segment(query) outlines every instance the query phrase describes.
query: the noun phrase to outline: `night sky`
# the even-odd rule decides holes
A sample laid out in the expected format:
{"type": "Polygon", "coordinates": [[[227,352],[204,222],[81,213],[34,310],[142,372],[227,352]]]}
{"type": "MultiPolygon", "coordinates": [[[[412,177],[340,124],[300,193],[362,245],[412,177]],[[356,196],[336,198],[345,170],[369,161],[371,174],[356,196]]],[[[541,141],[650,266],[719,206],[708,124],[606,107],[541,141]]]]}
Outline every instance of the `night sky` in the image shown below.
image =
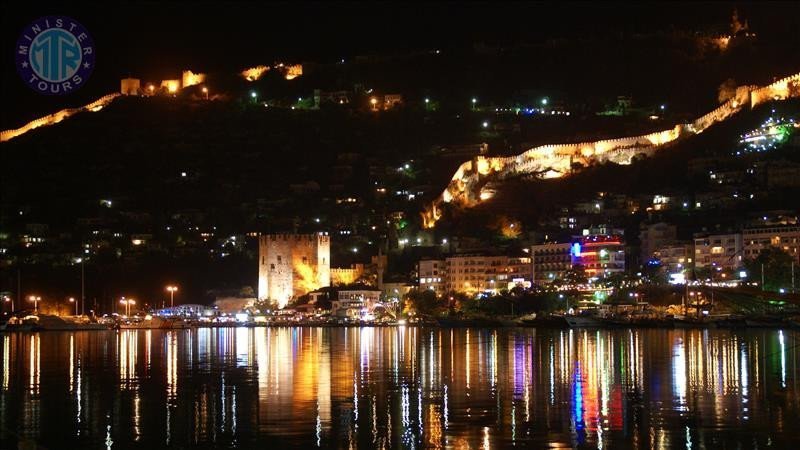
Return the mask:
{"type": "Polygon", "coordinates": [[[248,3],[218,4],[201,2],[97,4],[83,5],[37,2],[4,2],[2,8],[2,65],[3,126],[68,106],[81,105],[101,95],[118,90],[120,78],[129,75],[146,79],[178,78],[181,70],[235,72],[247,66],[270,63],[275,60],[327,62],[369,53],[392,54],[414,50],[468,48],[477,43],[502,44],[537,43],[549,38],[633,33],[656,30],[697,29],[716,25],[723,31],[735,6],[753,23],[759,23],[759,33],[777,33],[800,39],[800,8],[797,1],[765,5],[741,3],[665,3],[640,5],[607,3],[538,4],[454,3],[414,4],[359,3],[248,3]],[[97,66],[88,83],[74,95],[51,97],[37,95],[22,83],[13,65],[14,45],[22,28],[38,16],[60,14],[75,18],[90,31],[97,47],[97,66]]]}

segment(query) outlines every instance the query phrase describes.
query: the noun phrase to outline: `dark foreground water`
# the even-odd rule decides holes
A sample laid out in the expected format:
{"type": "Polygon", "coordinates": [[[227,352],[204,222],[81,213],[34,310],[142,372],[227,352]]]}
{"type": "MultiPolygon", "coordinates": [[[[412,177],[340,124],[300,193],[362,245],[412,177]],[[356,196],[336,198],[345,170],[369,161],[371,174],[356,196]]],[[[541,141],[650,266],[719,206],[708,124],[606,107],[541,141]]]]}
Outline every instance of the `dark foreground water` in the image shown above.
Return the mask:
{"type": "Polygon", "coordinates": [[[653,330],[430,329],[400,328],[250,328],[165,331],[51,332],[2,335],[2,385],[0,393],[0,448],[16,448],[19,440],[30,440],[44,448],[278,448],[295,447],[424,448],[579,447],[596,448],[800,448],[799,333],[789,331],[653,330]]]}

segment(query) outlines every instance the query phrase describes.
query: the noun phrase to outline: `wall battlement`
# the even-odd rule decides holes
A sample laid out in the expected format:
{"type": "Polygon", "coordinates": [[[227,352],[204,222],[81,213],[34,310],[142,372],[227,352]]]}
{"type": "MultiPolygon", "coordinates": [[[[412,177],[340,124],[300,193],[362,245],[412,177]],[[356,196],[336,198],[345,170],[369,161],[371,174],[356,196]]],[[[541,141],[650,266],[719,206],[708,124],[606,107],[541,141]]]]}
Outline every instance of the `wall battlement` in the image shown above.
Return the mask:
{"type": "Polygon", "coordinates": [[[53,125],[62,121],[67,118],[72,116],[78,113],[87,111],[92,112],[97,112],[109,104],[121,94],[114,93],[102,97],[87,105],[81,107],[64,109],[40,118],[31,121],[19,128],[0,132],[0,142],[5,142],[21,135],[31,130],[44,126],[53,125]]]}
{"type": "Polygon", "coordinates": [[[432,228],[441,216],[441,208],[444,203],[452,203],[471,208],[490,195],[482,195],[482,189],[487,183],[513,175],[532,175],[541,178],[556,178],[569,175],[575,162],[585,165],[606,162],[613,162],[619,164],[629,164],[637,154],[650,155],[667,144],[700,133],[717,123],[725,120],[748,106],[752,108],[764,102],[800,97],[800,72],[781,79],[766,86],[738,86],[735,96],[713,110],[690,123],[676,125],[672,128],[640,136],[616,138],[591,142],[564,144],[549,144],[532,148],[516,156],[504,157],[492,157],[478,156],[461,164],[442,193],[421,214],[425,228],[432,228]]]}

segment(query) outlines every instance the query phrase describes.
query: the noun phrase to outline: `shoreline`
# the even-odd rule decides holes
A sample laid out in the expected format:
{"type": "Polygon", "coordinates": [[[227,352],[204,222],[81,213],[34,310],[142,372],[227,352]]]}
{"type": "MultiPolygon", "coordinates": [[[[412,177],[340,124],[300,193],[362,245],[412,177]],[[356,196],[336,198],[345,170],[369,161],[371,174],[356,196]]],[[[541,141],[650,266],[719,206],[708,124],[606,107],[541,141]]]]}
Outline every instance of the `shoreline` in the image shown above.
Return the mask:
{"type": "Polygon", "coordinates": [[[300,328],[390,328],[394,327],[413,328],[528,328],[613,330],[614,329],[760,329],[800,329],[800,321],[751,319],[747,318],[738,320],[714,321],[667,319],[642,323],[623,323],[607,322],[601,319],[578,323],[570,323],[561,316],[521,322],[522,321],[487,319],[444,319],[440,321],[428,321],[404,324],[390,323],[345,323],[291,322],[246,323],[188,324],[178,327],[121,327],[117,326],[99,327],[95,324],[86,327],[78,326],[67,328],[52,328],[25,325],[0,328],[0,333],[97,331],[154,330],[187,330],[207,328],[279,328],[283,327],[300,328]]]}

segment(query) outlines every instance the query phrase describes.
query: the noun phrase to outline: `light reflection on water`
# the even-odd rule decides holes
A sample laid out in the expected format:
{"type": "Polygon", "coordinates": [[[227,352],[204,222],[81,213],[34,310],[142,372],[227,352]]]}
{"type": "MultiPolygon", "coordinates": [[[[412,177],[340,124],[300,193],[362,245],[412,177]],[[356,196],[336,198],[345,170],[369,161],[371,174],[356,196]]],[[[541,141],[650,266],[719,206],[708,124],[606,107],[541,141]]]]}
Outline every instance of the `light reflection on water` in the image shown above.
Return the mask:
{"type": "Polygon", "coordinates": [[[257,328],[3,334],[2,339],[2,389],[0,393],[0,448],[16,448],[18,440],[32,440],[47,448],[160,448],[164,447],[249,448],[258,444],[303,447],[351,447],[374,448],[423,447],[489,448],[516,445],[568,447],[698,448],[727,446],[796,448],[800,437],[800,399],[797,340],[800,336],[796,331],[656,330],[437,329],[401,328],[257,328]]]}

